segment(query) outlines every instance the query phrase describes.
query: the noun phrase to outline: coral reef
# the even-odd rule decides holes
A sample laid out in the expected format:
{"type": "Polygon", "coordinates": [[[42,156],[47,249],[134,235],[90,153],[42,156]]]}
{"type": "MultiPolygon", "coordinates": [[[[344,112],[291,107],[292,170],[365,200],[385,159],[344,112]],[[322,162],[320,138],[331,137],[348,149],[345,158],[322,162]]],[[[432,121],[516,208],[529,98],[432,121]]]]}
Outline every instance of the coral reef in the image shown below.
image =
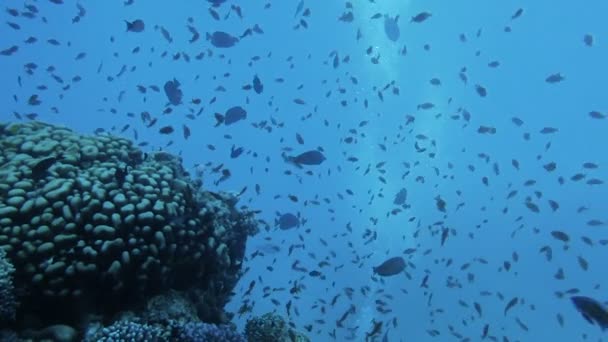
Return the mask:
{"type": "Polygon", "coordinates": [[[136,322],[128,320],[119,320],[109,326],[96,329],[90,329],[87,333],[84,340],[86,342],[119,342],[142,341],[158,342],[163,341],[168,341],[169,337],[163,329],[159,326],[136,322]]]}
{"type": "Polygon", "coordinates": [[[0,323],[5,323],[11,321],[15,318],[15,313],[17,306],[12,278],[14,267],[6,257],[5,251],[0,247],[0,323]]]}
{"type": "Polygon", "coordinates": [[[188,322],[190,323],[181,324],[174,328],[174,337],[177,341],[194,342],[204,341],[205,342],[245,342],[247,341],[244,336],[238,333],[234,328],[229,325],[221,325],[209,324],[201,322],[188,322]]]}
{"type": "MultiPolygon", "coordinates": [[[[94,313],[108,315],[142,303],[151,295],[164,292],[172,288],[191,292],[199,318],[206,322],[219,323],[227,320],[223,308],[239,278],[247,236],[257,233],[257,224],[251,212],[236,208],[237,198],[229,194],[204,191],[184,170],[179,158],[163,152],[148,155],[132,145],[128,140],[111,136],[82,136],[68,129],[37,122],[23,124],[0,124],[0,246],[15,269],[13,276],[15,287],[27,295],[19,296],[19,313],[36,316],[47,325],[55,323],[77,323],[80,317],[94,313]],[[62,305],[61,316],[53,309],[57,305],[62,305]]],[[[107,331],[114,334],[118,331],[153,336],[156,332],[139,325],[120,324],[107,331]]]]}
{"type": "Polygon", "coordinates": [[[236,331],[235,327],[229,324],[218,324],[204,323],[197,318],[191,302],[183,293],[176,291],[171,291],[167,293],[150,298],[142,310],[135,312],[121,312],[111,325],[103,327],[101,322],[93,322],[88,325],[85,335],[85,341],[118,341],[141,340],[149,341],[220,342],[246,342],[245,338],[236,331]]]}
{"type": "Polygon", "coordinates": [[[273,313],[267,313],[261,316],[252,318],[247,321],[245,329],[245,333],[248,342],[306,342],[310,341],[306,336],[290,328],[290,326],[286,323],[282,317],[273,313]]]}
{"type": "Polygon", "coordinates": [[[146,308],[142,314],[144,320],[150,323],[158,323],[165,324],[168,322],[192,322],[198,320],[197,311],[191,300],[190,300],[183,294],[177,291],[172,290],[168,292],[154,297],[147,301],[146,308]]]}

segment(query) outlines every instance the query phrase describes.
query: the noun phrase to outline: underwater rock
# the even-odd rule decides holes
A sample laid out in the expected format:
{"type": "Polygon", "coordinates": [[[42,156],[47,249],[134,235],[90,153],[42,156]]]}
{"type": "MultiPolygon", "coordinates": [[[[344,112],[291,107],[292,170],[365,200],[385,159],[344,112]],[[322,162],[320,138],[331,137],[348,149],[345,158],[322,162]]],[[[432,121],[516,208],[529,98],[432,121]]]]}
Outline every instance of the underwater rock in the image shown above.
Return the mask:
{"type": "Polygon", "coordinates": [[[11,321],[15,318],[15,314],[17,307],[17,303],[15,297],[15,290],[13,285],[12,276],[14,272],[14,268],[11,263],[7,260],[5,251],[0,247],[0,323],[4,322],[11,321]]]}
{"type": "Polygon", "coordinates": [[[247,321],[245,329],[245,333],[248,342],[268,341],[287,342],[309,342],[310,340],[304,335],[290,328],[290,327],[281,316],[271,313],[266,313],[264,315],[252,318],[247,321]]]}
{"type": "MultiPolygon", "coordinates": [[[[25,124],[0,124],[0,160],[4,161],[0,177],[0,250],[6,251],[6,260],[14,266],[14,283],[19,289],[20,314],[36,314],[44,324],[46,318],[70,324],[89,314],[110,314],[144,301],[148,295],[165,292],[178,284],[183,291],[195,287],[202,297],[214,299],[197,303],[198,314],[204,321],[221,323],[224,316],[223,308],[239,278],[247,237],[258,232],[257,223],[251,212],[236,209],[231,196],[203,191],[197,182],[192,180],[181,164],[181,159],[164,152],[154,153],[148,158],[128,140],[111,136],[83,136],[64,128],[33,121],[25,124]],[[34,178],[29,171],[44,157],[61,156],[45,167],[44,175],[34,178]],[[24,142],[32,142],[34,146],[43,141],[52,148],[41,155],[31,149],[23,150],[24,142]],[[129,172],[120,182],[116,182],[116,169],[129,165],[129,172]],[[52,308],[62,306],[60,317],[52,308]],[[89,312],[82,308],[95,308],[99,312],[89,312]]],[[[0,277],[0,300],[3,295],[0,277]]]]}

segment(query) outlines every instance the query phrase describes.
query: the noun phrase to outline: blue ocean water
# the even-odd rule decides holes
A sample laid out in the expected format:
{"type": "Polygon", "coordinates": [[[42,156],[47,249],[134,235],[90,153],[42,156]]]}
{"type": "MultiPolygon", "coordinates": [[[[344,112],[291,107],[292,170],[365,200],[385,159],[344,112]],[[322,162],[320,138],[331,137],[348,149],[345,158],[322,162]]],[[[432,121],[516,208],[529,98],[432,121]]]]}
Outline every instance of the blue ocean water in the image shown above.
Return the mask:
{"type": "Polygon", "coordinates": [[[188,171],[201,173],[206,189],[237,192],[248,187],[238,203],[257,210],[270,227],[248,241],[244,274],[227,309],[237,313],[246,298],[252,310],[233,319],[241,330],[249,317],[275,310],[315,341],[364,341],[374,322],[383,322],[381,335],[392,341],[448,341],[493,339],[501,341],[596,341],[603,337],[601,329],[588,323],[570,302],[571,295],[584,295],[605,303],[608,275],[603,269],[607,246],[605,169],[606,103],[603,87],[607,51],[603,20],[606,2],[504,1],[282,1],[238,2],[228,0],[214,8],[208,1],[157,2],[137,0],[127,6],[121,1],[79,2],[85,14],[72,1],[10,1],[3,4],[22,13],[32,4],[38,10],[33,19],[3,11],[0,38],[2,121],[37,120],[66,126],[85,134],[103,131],[134,140],[146,151],[162,150],[181,155],[188,171]],[[389,278],[376,276],[371,268],[396,255],[407,260],[405,271],[389,278]],[[206,35],[219,30],[238,37],[256,25],[262,30],[243,36],[232,48],[213,47],[206,35]],[[327,159],[319,165],[294,166],[283,158],[319,148],[327,159]],[[215,113],[224,113],[233,106],[245,107],[248,117],[231,125],[216,126],[215,113]],[[170,107],[162,85],[175,78],[183,92],[182,104],[170,107]],[[286,230],[277,229],[275,222],[284,213],[299,214],[301,226],[286,230]],[[386,36],[384,15],[398,16],[399,38],[394,42],[386,36]],[[231,171],[231,178],[216,184],[220,176],[210,170],[221,163],[231,171]],[[144,32],[127,32],[125,21],[143,20],[144,32]],[[261,94],[246,88],[257,74],[263,85],[261,94]],[[408,198],[403,206],[393,204],[396,193],[406,188],[408,198]],[[152,128],[141,120],[142,111],[158,121],[152,128]],[[421,23],[411,19],[421,12],[432,14],[421,23]],[[231,147],[245,149],[238,158],[230,158],[231,147]],[[355,309],[340,325],[336,323],[353,305],[355,309]],[[568,243],[557,239],[555,231],[568,234],[568,243]],[[158,132],[165,125],[175,128],[171,135],[158,132]],[[201,34],[194,43],[189,25],[201,34]],[[256,282],[251,295],[243,296],[252,281],[256,282]],[[161,27],[171,34],[170,41],[161,35],[161,27]],[[302,287],[298,294],[289,293],[296,284],[302,287]],[[504,310],[513,298],[518,298],[512,309],[504,310]],[[553,251],[551,261],[546,256],[547,246],[553,251]],[[307,271],[294,270],[295,261],[307,271]],[[183,126],[192,133],[186,139],[183,126]],[[438,198],[446,203],[442,212],[438,198]]]}

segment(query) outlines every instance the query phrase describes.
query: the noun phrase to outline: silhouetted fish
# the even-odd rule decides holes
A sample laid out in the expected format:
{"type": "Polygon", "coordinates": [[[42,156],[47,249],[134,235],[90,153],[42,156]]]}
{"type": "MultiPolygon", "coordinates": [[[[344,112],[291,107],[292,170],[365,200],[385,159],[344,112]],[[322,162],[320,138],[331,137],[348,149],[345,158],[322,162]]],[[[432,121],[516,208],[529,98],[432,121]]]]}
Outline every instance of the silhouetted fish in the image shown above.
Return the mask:
{"type": "Polygon", "coordinates": [[[54,164],[60,159],[62,158],[61,154],[56,156],[44,158],[38,161],[32,168],[32,172],[31,177],[36,180],[42,178],[46,173],[50,167],[54,164]]]}
{"type": "Polygon", "coordinates": [[[316,150],[311,150],[302,153],[294,157],[292,156],[284,156],[287,161],[296,164],[297,166],[306,165],[320,165],[326,158],[320,151],[316,150]]]}
{"type": "Polygon", "coordinates": [[[141,32],[144,30],[145,26],[143,20],[138,19],[131,22],[125,20],[127,26],[126,30],[130,32],[141,32]]]}
{"type": "Polygon", "coordinates": [[[246,118],[247,112],[241,106],[235,106],[228,109],[224,115],[217,113],[215,115],[216,121],[217,119],[216,126],[222,125],[222,123],[226,125],[230,125],[246,118]]]}
{"type": "Polygon", "coordinates": [[[207,33],[206,36],[207,40],[209,40],[213,46],[220,48],[228,48],[234,46],[239,40],[238,38],[231,35],[225,32],[221,31],[216,31],[211,34],[207,33]]]}
{"type": "Polygon", "coordinates": [[[180,85],[179,80],[178,82],[175,78],[173,81],[167,81],[164,86],[164,90],[166,95],[168,98],[169,102],[173,105],[177,105],[181,104],[183,95],[182,91],[179,89],[180,85]]]}
{"type": "Polygon", "coordinates": [[[399,27],[397,22],[398,22],[399,17],[398,15],[393,18],[385,14],[384,19],[385,19],[384,24],[384,28],[386,36],[392,41],[396,41],[398,40],[400,36],[400,32],[399,27]]]}
{"type": "Polygon", "coordinates": [[[381,276],[392,276],[401,273],[405,268],[405,260],[401,257],[394,257],[387,260],[381,264],[373,268],[373,272],[381,276]]]}
{"type": "Polygon", "coordinates": [[[299,218],[295,215],[291,213],[286,213],[282,215],[277,219],[275,219],[275,225],[279,227],[280,229],[285,230],[300,226],[300,222],[299,218]]]}
{"type": "Polygon", "coordinates": [[[576,308],[589,323],[599,325],[602,331],[608,329],[608,310],[600,303],[594,299],[588,297],[582,296],[572,296],[571,299],[576,308]]]}

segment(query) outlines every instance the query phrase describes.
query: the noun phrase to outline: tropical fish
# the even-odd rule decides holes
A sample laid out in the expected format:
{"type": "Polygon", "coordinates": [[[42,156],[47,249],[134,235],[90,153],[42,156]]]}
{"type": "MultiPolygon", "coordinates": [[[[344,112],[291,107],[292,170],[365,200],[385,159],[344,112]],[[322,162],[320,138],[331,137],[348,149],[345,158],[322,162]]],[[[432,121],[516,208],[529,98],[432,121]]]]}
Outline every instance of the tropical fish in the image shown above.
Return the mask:
{"type": "Polygon", "coordinates": [[[144,31],[145,27],[145,24],[143,20],[139,19],[138,19],[131,22],[125,20],[127,27],[126,26],[126,31],[130,32],[134,32],[138,33],[144,31]]]}
{"type": "Polygon", "coordinates": [[[373,273],[382,276],[391,276],[396,275],[400,273],[404,270],[406,265],[405,260],[401,257],[394,257],[385,261],[377,266],[373,267],[373,273]]]}
{"type": "Polygon", "coordinates": [[[592,324],[597,324],[604,332],[608,327],[608,310],[600,303],[596,300],[589,297],[581,296],[572,296],[571,299],[576,308],[588,322],[592,324]]]}

